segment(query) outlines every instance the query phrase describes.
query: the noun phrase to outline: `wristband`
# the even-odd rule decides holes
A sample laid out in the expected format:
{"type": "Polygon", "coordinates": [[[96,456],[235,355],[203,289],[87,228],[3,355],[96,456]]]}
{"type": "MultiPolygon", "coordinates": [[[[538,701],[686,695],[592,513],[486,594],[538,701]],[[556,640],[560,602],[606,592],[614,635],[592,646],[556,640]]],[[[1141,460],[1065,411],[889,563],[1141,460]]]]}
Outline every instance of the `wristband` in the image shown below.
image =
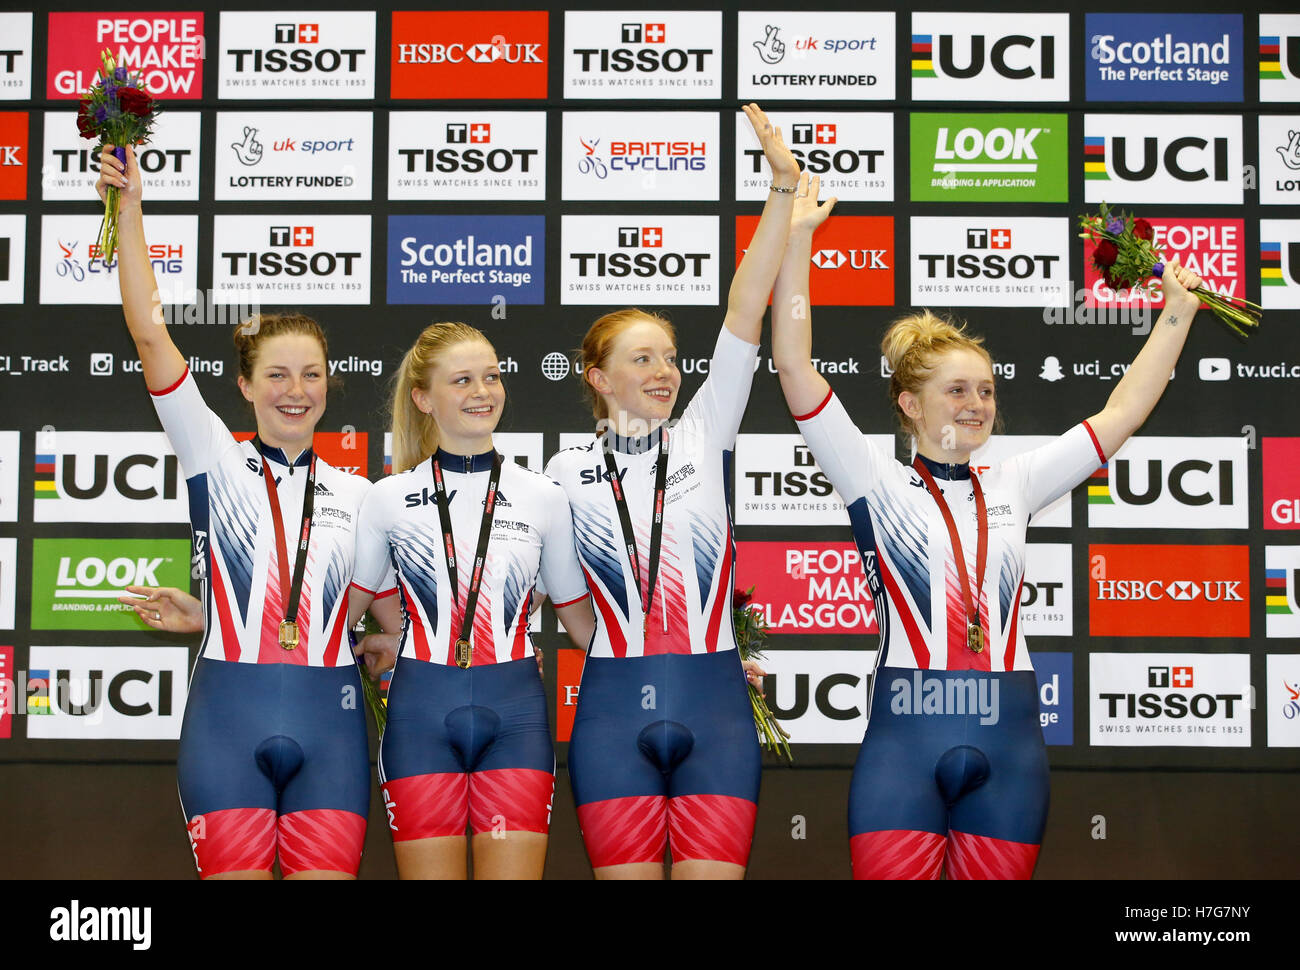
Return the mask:
{"type": "Polygon", "coordinates": [[[793,187],[785,187],[777,186],[773,181],[769,187],[770,191],[774,191],[779,193],[788,194],[795,193],[797,190],[797,186],[793,187]]]}

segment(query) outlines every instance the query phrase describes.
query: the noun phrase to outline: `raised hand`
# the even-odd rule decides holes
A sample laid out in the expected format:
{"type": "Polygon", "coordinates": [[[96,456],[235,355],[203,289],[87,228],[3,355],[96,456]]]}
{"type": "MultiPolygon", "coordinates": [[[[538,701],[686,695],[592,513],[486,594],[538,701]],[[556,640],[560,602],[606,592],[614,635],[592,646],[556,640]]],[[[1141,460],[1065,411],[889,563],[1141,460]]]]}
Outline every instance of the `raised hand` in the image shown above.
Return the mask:
{"type": "Polygon", "coordinates": [[[107,190],[111,186],[119,189],[119,213],[123,208],[133,205],[138,206],[142,198],[142,186],[139,171],[132,146],[125,147],[126,159],[125,165],[117,159],[114,153],[115,146],[107,143],[103,148],[100,158],[100,174],[95,187],[101,201],[106,201],[107,190]]]}
{"type": "Polygon", "coordinates": [[[802,233],[811,234],[829,217],[837,201],[837,197],[831,197],[824,203],[819,203],[820,177],[815,175],[811,176],[805,171],[799,178],[791,219],[791,234],[802,233]]]}
{"type": "Polygon", "coordinates": [[[1199,298],[1192,292],[1202,285],[1202,280],[1196,273],[1180,265],[1178,257],[1174,256],[1166,265],[1161,280],[1161,284],[1165,307],[1173,311],[1181,313],[1189,317],[1197,311],[1201,304],[1199,298]]]}
{"type": "Polygon", "coordinates": [[[795,186],[799,176],[799,163],[789,148],[785,145],[779,128],[773,126],[763,111],[756,104],[750,103],[743,108],[759,140],[772,173],[773,182],[776,186],[788,188],[795,186]]]}

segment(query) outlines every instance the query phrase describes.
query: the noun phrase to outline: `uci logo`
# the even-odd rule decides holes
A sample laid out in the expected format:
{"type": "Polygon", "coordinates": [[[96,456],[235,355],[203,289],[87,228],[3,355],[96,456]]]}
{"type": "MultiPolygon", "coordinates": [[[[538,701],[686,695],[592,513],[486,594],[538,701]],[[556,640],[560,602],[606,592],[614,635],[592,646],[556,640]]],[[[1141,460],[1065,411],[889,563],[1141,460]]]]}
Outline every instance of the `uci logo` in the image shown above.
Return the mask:
{"type": "Polygon", "coordinates": [[[1198,182],[1202,181],[1227,182],[1230,176],[1229,157],[1229,141],[1225,136],[1209,140],[1196,136],[1185,136],[1172,139],[1161,150],[1159,137],[1143,136],[1140,151],[1136,151],[1128,136],[1116,136],[1111,139],[1109,167],[1114,177],[1128,181],[1145,181],[1155,175],[1160,167],[1171,176],[1181,182],[1198,182]]]}
{"type": "Polygon", "coordinates": [[[1145,461],[1144,485],[1139,488],[1134,483],[1133,466],[1138,463],[1125,459],[1112,461],[1112,495],[1125,505],[1140,506],[1152,504],[1158,500],[1166,488],[1171,498],[1182,505],[1193,506],[1217,505],[1230,506],[1234,504],[1233,476],[1233,461],[1227,459],[1211,462],[1198,459],[1189,459],[1175,463],[1165,472],[1165,463],[1160,459],[1149,459],[1145,461]]]}
{"type": "Polygon", "coordinates": [[[939,73],[949,78],[966,79],[977,77],[988,67],[1001,76],[1010,80],[1022,80],[1037,76],[1043,79],[1055,78],[1055,37],[1051,35],[1036,37],[1016,34],[998,37],[990,42],[983,34],[973,34],[966,38],[956,38],[952,35],[940,34],[937,39],[937,49],[934,61],[939,73]],[[959,58],[965,63],[957,64],[959,58]]]}

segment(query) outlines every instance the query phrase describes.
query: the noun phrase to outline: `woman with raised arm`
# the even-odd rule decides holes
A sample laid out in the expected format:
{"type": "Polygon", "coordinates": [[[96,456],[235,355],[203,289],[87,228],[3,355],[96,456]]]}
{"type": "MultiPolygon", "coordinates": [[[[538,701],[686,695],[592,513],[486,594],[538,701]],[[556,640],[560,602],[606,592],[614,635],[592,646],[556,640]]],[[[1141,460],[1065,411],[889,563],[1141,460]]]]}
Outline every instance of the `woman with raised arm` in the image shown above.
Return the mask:
{"type": "Polygon", "coordinates": [[[401,878],[466,878],[470,827],[475,878],[541,878],[547,848],[555,763],[545,696],[527,627],[539,574],[575,644],[586,647],[594,624],[586,586],[574,552],[571,514],[564,491],[554,482],[497,454],[491,440],[506,400],[497,353],[481,332],[462,323],[438,323],[425,328],[398,368],[393,400],[393,475],[375,484],[362,507],[357,537],[357,572],[351,595],[354,618],[367,607],[391,560],[396,567],[406,621],[401,638],[371,636],[367,645],[377,671],[392,664],[384,649],[401,653],[389,688],[388,723],[380,745],[380,778],[401,878]]]}
{"type": "MultiPolygon", "coordinates": [[[[251,442],[236,443],[224,422],[208,408],[165,324],[144,235],[141,179],[132,147],[121,164],[107,145],[101,157],[100,197],[110,185],[120,188],[118,270],[126,321],[140,358],[145,383],[186,477],[206,625],[186,704],[178,760],[179,792],[199,873],[203,879],[271,879],[276,858],[285,879],[356,878],[369,806],[368,746],[358,676],[347,640],[346,592],[352,575],[357,513],[369,482],[330,466],[312,452],[313,434],[325,410],[328,375],[326,339],[315,321],[300,314],[255,317],[235,330],[240,390],[253,409],[258,433],[251,442]]],[[[187,596],[142,589],[154,604],[150,625],[162,630],[192,628],[195,611],[187,596]]]]}
{"type": "Polygon", "coordinates": [[[992,362],[980,339],[925,310],[900,319],[886,333],[881,347],[893,371],[889,398],[904,431],[915,437],[916,459],[907,466],[876,448],[859,430],[811,362],[809,268],[813,233],[829,214],[835,200],[818,207],[819,180],[801,177],[785,259],[773,299],[773,354],[786,401],[818,463],[845,501],[879,616],[881,639],[866,732],[851,782],[849,814],[853,871],[856,878],[937,878],[945,867],[949,878],[1030,878],[1036,862],[1048,808],[1048,764],[1038,719],[1036,682],[1018,617],[1025,562],[1025,535],[1028,517],[1083,481],[1142,425],[1164,390],[1200,303],[1191,293],[1200,279],[1173,260],[1163,276],[1164,310],[1145,344],[1100,411],[1053,441],[974,476],[969,455],[988,441],[997,411],[992,362]]]}
{"type": "Polygon", "coordinates": [[[583,342],[581,360],[586,388],[602,433],[587,445],[558,453],[546,471],[564,486],[572,505],[576,542],[599,618],[583,673],[568,758],[583,839],[597,878],[662,878],[665,847],[671,848],[673,878],[743,878],[756,817],[761,765],[755,727],[732,625],[734,561],[726,466],[748,398],[768,296],[784,249],[799,165],[757,105],[744,108],[772,168],[772,186],[758,227],[730,288],[727,310],[705,381],[676,424],[668,426],[680,385],[675,332],[665,319],[633,309],[612,312],[593,323],[583,342]]]}

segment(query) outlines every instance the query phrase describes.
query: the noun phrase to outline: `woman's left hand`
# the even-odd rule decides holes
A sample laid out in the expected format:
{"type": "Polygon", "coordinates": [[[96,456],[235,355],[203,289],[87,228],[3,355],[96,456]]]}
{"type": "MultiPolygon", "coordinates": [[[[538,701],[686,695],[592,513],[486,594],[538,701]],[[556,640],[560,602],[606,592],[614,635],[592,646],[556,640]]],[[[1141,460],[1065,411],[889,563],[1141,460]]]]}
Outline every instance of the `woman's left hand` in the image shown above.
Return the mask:
{"type": "Polygon", "coordinates": [[[1161,284],[1165,307],[1177,313],[1182,313],[1189,317],[1195,314],[1201,304],[1199,298],[1192,292],[1202,285],[1202,279],[1194,272],[1180,265],[1179,258],[1175,256],[1166,264],[1161,280],[1161,284]]]}
{"type": "Polygon", "coordinates": [[[763,111],[755,104],[744,105],[744,111],[759,139],[766,158],[771,169],[773,184],[786,188],[792,188],[796,186],[799,176],[799,163],[791,151],[785,144],[779,128],[773,126],[763,111]]]}
{"type": "Polygon", "coordinates": [[[125,587],[133,596],[118,596],[118,602],[131,607],[146,624],[155,630],[177,633],[202,633],[204,628],[202,606],[199,600],[188,593],[173,587],[155,587],[131,585],[125,587]]]}
{"type": "Polygon", "coordinates": [[[744,670],[747,683],[758,691],[760,695],[765,698],[763,686],[766,673],[755,661],[743,661],[742,666],[744,670]]]}

